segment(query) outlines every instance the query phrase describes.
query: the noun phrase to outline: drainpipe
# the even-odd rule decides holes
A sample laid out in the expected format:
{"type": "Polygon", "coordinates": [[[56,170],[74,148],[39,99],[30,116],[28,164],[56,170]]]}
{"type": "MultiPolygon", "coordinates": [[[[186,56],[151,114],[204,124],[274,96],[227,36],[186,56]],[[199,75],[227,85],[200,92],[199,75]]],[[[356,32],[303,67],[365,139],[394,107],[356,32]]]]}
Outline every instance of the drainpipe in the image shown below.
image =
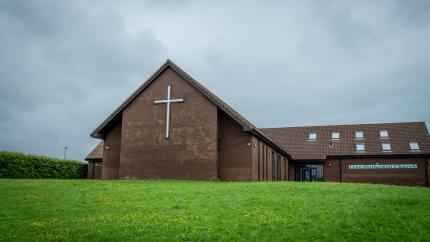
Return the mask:
{"type": "Polygon", "coordinates": [[[339,176],[340,179],[341,184],[342,182],[342,159],[339,159],[339,172],[340,178],[339,176]]]}

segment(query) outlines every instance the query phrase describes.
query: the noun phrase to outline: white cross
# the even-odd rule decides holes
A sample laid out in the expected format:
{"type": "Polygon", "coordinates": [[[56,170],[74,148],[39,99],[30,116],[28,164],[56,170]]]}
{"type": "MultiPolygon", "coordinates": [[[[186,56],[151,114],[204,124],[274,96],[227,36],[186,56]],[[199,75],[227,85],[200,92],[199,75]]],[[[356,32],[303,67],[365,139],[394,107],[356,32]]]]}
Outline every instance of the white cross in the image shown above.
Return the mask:
{"type": "Polygon", "coordinates": [[[155,99],[154,104],[167,104],[166,113],[166,129],[165,138],[169,138],[169,134],[170,118],[170,104],[173,103],[179,103],[184,101],[185,100],[181,98],[175,99],[171,99],[170,94],[171,96],[171,87],[172,86],[168,85],[167,90],[167,99],[165,100],[156,100],[155,99]]]}

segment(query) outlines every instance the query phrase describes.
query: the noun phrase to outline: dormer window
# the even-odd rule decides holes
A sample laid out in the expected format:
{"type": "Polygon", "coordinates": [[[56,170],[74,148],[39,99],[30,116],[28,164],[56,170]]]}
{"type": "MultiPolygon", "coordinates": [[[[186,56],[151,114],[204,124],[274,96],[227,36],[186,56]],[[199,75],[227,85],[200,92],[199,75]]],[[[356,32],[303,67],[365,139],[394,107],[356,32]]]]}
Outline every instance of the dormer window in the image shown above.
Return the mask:
{"type": "Polygon", "coordinates": [[[311,132],[310,134],[309,132],[309,140],[316,140],[317,138],[317,134],[315,132],[311,132]]]}
{"type": "Polygon", "coordinates": [[[387,130],[380,130],[380,138],[383,139],[389,138],[389,134],[387,130]]]}
{"type": "Polygon", "coordinates": [[[364,139],[364,132],[362,131],[355,131],[355,138],[358,139],[364,139]]]}
{"type": "Polygon", "coordinates": [[[391,145],[388,143],[383,143],[382,146],[382,151],[385,152],[390,152],[391,150],[391,145]]]}
{"type": "Polygon", "coordinates": [[[365,152],[365,145],[363,144],[356,144],[356,152],[365,152]]]}
{"type": "Polygon", "coordinates": [[[420,148],[418,142],[409,142],[410,150],[413,151],[420,151],[420,148]]]}
{"type": "Polygon", "coordinates": [[[332,132],[332,140],[340,140],[340,132],[332,132]]]}

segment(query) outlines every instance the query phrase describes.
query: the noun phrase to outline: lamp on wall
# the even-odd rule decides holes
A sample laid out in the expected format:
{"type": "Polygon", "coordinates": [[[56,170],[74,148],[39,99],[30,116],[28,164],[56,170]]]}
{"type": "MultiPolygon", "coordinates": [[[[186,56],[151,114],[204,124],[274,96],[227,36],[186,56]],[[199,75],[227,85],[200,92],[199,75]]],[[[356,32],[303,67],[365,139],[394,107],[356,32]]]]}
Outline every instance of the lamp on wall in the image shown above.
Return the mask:
{"type": "Polygon", "coordinates": [[[107,144],[105,147],[106,150],[109,150],[110,148],[109,144],[108,146],[107,144]]]}
{"type": "Polygon", "coordinates": [[[250,142],[249,140],[246,144],[246,146],[250,147],[252,144],[251,140],[250,142]]]}

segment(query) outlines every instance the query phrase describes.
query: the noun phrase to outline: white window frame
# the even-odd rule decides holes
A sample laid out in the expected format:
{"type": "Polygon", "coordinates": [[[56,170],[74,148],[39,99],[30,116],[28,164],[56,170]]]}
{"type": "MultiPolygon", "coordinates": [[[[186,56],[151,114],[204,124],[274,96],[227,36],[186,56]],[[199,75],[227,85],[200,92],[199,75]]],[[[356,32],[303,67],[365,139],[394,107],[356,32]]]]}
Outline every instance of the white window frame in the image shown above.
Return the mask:
{"type": "Polygon", "coordinates": [[[366,151],[365,148],[365,144],[363,143],[357,143],[356,146],[356,152],[358,153],[362,153],[366,151]],[[359,149],[359,145],[361,147],[362,145],[363,149],[359,149]]]}
{"type": "Polygon", "coordinates": [[[363,140],[364,138],[364,131],[355,131],[355,139],[359,140],[363,140]],[[357,133],[361,133],[362,136],[360,137],[357,136],[357,133]]]}
{"type": "Polygon", "coordinates": [[[332,132],[331,137],[332,140],[340,140],[340,132],[332,132]],[[334,134],[337,134],[337,137],[334,137],[334,134]]]}
{"type": "Polygon", "coordinates": [[[381,146],[383,152],[391,152],[392,151],[391,144],[389,143],[382,143],[381,146]],[[390,149],[384,149],[384,146],[388,147],[390,149]]]}
{"type": "Polygon", "coordinates": [[[409,146],[411,151],[420,151],[420,147],[418,142],[409,142],[409,146]],[[416,145],[416,148],[413,147],[416,145]]]}
{"type": "Polygon", "coordinates": [[[379,133],[380,139],[388,139],[389,138],[389,134],[388,130],[380,130],[379,133]],[[384,133],[388,134],[385,136],[383,136],[383,132],[384,133]]]}
{"type": "Polygon", "coordinates": [[[313,141],[317,140],[317,133],[315,132],[310,132],[308,136],[308,140],[313,141]]]}

